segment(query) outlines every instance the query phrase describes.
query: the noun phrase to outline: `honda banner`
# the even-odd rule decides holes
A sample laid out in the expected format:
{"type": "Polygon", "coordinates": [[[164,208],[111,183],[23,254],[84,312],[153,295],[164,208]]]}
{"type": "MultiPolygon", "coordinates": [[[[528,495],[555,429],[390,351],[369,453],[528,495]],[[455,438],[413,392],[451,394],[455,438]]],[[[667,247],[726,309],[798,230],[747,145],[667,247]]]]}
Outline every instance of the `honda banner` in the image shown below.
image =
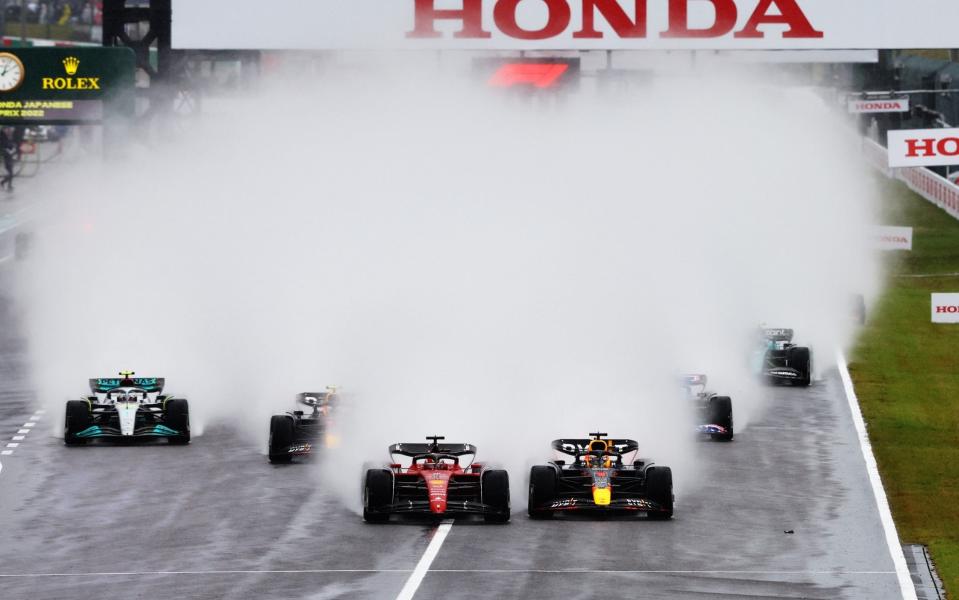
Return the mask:
{"type": "Polygon", "coordinates": [[[891,168],[905,167],[959,165],[959,129],[945,129],[891,130],[888,133],[888,163],[891,168]]]}
{"type": "Polygon", "coordinates": [[[235,0],[173,0],[173,47],[200,49],[358,49],[381,48],[424,49],[550,50],[573,49],[625,50],[638,49],[774,50],[793,49],[818,50],[834,49],[947,48],[956,47],[956,25],[959,21],[959,3],[955,0],[274,0],[244,3],[241,10],[235,0]]]}
{"type": "Polygon", "coordinates": [[[912,250],[912,243],[913,229],[909,227],[880,226],[875,229],[875,240],[876,248],[880,250],[912,250]]]}
{"type": "Polygon", "coordinates": [[[932,322],[937,323],[959,323],[959,293],[933,293],[931,296],[932,318],[932,322]]]}
{"type": "Polygon", "coordinates": [[[866,99],[856,98],[848,100],[848,111],[853,114],[868,114],[894,112],[909,112],[910,108],[909,98],[879,99],[866,99]]]}

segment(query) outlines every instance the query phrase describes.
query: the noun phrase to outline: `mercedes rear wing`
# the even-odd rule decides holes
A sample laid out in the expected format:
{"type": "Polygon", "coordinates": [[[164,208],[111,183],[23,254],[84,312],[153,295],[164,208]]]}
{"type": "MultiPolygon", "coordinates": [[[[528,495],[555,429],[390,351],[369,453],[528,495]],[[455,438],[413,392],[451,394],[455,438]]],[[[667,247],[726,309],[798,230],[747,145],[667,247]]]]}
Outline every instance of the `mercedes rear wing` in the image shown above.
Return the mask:
{"type": "MultiPolygon", "coordinates": [[[[89,379],[89,385],[92,393],[97,394],[106,393],[120,386],[124,379],[117,377],[111,378],[99,378],[89,379]]],[[[162,392],[165,382],[165,378],[149,378],[142,377],[138,378],[131,378],[134,387],[137,387],[151,393],[158,393],[162,392]]]]}

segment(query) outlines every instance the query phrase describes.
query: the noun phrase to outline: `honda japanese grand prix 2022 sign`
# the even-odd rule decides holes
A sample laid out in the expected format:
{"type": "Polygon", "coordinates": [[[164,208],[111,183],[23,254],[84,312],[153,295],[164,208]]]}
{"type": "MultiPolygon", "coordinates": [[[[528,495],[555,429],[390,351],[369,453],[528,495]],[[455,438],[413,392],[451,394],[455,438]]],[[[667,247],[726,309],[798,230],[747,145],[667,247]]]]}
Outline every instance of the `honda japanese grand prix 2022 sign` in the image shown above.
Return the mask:
{"type": "Polygon", "coordinates": [[[933,293],[931,296],[932,323],[959,323],[959,293],[933,293]]]}
{"type": "Polygon", "coordinates": [[[704,49],[727,50],[760,49],[819,49],[947,48],[956,46],[959,3],[955,0],[276,0],[246,4],[238,11],[235,0],[173,0],[173,45],[180,48],[279,49],[358,49],[381,48],[426,49],[704,49]],[[222,27],[223,15],[230,16],[230,27],[222,27]]]}
{"type": "Polygon", "coordinates": [[[959,165],[959,129],[945,129],[891,130],[888,133],[888,160],[890,168],[907,167],[959,165]]]}

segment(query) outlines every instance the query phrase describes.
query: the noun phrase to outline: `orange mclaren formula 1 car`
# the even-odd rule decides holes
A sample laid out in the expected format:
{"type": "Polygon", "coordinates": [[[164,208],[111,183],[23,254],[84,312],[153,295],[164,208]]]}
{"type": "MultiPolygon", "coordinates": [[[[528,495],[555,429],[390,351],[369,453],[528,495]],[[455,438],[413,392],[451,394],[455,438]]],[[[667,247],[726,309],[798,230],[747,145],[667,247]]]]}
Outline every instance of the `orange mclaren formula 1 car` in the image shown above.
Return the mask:
{"type": "Polygon", "coordinates": [[[673,514],[673,501],[672,476],[670,467],[655,465],[649,459],[637,458],[638,442],[628,439],[608,439],[606,433],[590,433],[590,439],[560,439],[552,441],[552,448],[558,453],[568,456],[571,460],[554,460],[545,465],[535,466],[531,468],[528,506],[529,516],[536,519],[550,518],[556,513],[579,512],[632,514],[657,519],[670,519],[673,514]]]}
{"type": "Polygon", "coordinates": [[[399,443],[388,447],[392,462],[384,468],[369,468],[365,474],[363,493],[363,516],[367,522],[385,522],[394,514],[399,514],[441,517],[445,516],[480,515],[488,522],[507,522],[510,516],[509,482],[506,470],[491,469],[480,463],[473,462],[477,449],[473,445],[461,443],[441,443],[443,436],[431,436],[428,443],[399,443]]]}

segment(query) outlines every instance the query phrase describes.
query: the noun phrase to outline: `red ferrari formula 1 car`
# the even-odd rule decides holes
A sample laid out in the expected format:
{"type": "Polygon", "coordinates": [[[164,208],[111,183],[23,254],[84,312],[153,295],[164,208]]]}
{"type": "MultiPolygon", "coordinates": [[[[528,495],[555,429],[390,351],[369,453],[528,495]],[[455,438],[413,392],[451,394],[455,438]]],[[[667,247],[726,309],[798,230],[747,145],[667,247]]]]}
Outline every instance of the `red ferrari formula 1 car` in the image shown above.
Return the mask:
{"type": "Polygon", "coordinates": [[[509,480],[506,470],[490,469],[480,463],[473,462],[476,452],[476,446],[462,443],[441,443],[443,436],[429,436],[430,443],[399,443],[388,447],[392,462],[385,468],[374,468],[366,470],[363,491],[363,516],[367,522],[386,522],[392,514],[436,516],[482,515],[487,522],[507,522],[510,516],[509,480]],[[398,457],[406,457],[410,466],[404,466],[398,457]]]}

